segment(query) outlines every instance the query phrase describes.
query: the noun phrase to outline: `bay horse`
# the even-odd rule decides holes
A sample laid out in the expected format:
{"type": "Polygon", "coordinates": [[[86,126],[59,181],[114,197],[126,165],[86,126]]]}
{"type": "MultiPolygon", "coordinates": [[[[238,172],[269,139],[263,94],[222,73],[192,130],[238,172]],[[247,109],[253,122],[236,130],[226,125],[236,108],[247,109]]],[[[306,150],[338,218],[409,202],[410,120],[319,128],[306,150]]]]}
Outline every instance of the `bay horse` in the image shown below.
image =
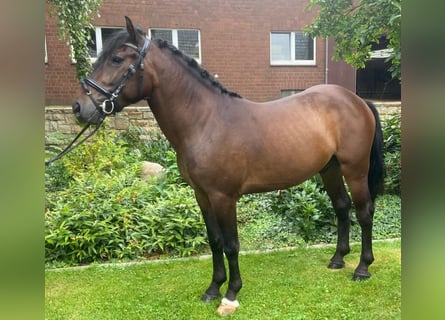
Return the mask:
{"type": "Polygon", "coordinates": [[[353,274],[353,281],[371,277],[368,268],[374,260],[372,248],[372,229],[375,197],[382,192],[383,178],[383,139],[380,121],[375,107],[343,87],[332,85],[317,85],[297,94],[266,103],[254,103],[227,89],[194,60],[163,40],[149,38],[139,25],[135,27],[129,18],[125,16],[127,28],[119,32],[106,44],[89,77],[81,81],[83,89],[73,104],[73,112],[80,121],[99,126],[105,117],[143,99],[147,101],[162,131],[176,152],[178,165],[181,175],[194,190],[196,199],[204,218],[212,254],[213,277],[201,300],[208,302],[220,297],[220,287],[227,279],[224,261],[224,253],[228,261],[229,275],[228,288],[218,308],[219,315],[233,313],[239,305],[237,295],[242,286],[238,262],[239,244],[237,227],[236,204],[241,195],[282,189],[296,185],[319,173],[338,219],[338,238],[335,252],[328,265],[331,269],[343,268],[345,264],[343,257],[350,252],[349,238],[351,201],[344,183],[348,185],[362,234],[360,261],[353,274]]]}

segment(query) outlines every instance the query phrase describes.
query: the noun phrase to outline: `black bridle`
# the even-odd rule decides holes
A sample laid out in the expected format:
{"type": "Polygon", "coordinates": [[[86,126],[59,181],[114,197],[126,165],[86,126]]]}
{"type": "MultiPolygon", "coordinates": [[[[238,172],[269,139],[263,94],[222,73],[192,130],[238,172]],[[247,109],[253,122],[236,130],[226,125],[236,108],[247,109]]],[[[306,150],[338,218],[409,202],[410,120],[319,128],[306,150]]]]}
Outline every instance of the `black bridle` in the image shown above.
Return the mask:
{"type": "Polygon", "coordinates": [[[133,64],[131,64],[116,87],[111,91],[108,90],[94,80],[88,77],[80,81],[82,87],[93,103],[96,108],[96,110],[99,114],[99,120],[94,130],[91,132],[77,144],[74,144],[77,139],[84,133],[91,124],[90,120],[97,116],[96,112],[88,119],[86,126],[82,129],[68,146],[56,156],[49,160],[45,161],[46,166],[59,159],[91,137],[99,128],[104,121],[105,117],[121,110],[123,108],[116,109],[116,106],[118,106],[117,99],[121,91],[136,72],[139,67],[140,73],[139,72],[140,77],[138,83],[138,96],[141,95],[143,80],[144,63],[143,62],[149,47],[151,41],[147,35],[145,38],[142,49],[140,49],[132,43],[125,43],[124,45],[133,49],[138,53],[138,57],[133,64]],[[107,98],[100,104],[94,99],[88,86],[90,86],[101,94],[107,98]]]}
{"type": "Polygon", "coordinates": [[[82,80],[81,79],[81,84],[87,96],[89,96],[95,106],[97,111],[103,116],[109,115],[122,109],[116,110],[117,103],[117,99],[121,91],[136,72],[138,67],[140,70],[140,79],[138,83],[138,94],[140,97],[142,88],[144,66],[143,62],[150,44],[150,40],[147,34],[142,49],[140,49],[132,43],[125,43],[124,45],[133,49],[138,53],[138,57],[133,64],[131,64],[123,76],[121,80],[112,91],[109,91],[94,80],[88,77],[82,80]],[[95,101],[90,90],[89,91],[88,85],[101,94],[107,98],[100,104],[95,101]]]}

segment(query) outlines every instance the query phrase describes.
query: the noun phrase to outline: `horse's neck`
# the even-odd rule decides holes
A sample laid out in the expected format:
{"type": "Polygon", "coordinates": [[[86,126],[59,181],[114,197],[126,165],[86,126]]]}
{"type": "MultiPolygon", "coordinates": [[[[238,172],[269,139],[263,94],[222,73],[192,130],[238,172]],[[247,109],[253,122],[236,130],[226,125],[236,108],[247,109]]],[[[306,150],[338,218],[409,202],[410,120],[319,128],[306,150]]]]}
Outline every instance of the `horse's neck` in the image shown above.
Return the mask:
{"type": "Polygon", "coordinates": [[[154,115],[161,129],[176,151],[183,146],[184,141],[190,141],[192,137],[202,130],[202,128],[216,107],[217,99],[215,99],[216,93],[202,87],[203,85],[190,74],[171,57],[165,56],[168,55],[161,52],[162,57],[158,57],[159,61],[153,62],[157,67],[158,84],[154,90],[150,99],[149,104],[154,115]]]}

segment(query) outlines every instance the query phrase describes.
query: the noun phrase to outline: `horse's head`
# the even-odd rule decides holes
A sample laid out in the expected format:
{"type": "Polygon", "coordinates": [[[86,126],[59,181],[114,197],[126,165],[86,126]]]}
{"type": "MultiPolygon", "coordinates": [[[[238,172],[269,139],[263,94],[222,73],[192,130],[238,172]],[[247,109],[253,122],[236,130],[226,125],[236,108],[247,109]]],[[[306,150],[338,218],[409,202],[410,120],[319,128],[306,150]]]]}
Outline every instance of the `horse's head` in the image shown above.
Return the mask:
{"type": "Polygon", "coordinates": [[[132,21],[126,16],[126,30],[117,33],[107,44],[97,61],[94,65],[94,69],[91,75],[81,81],[83,90],[79,96],[73,104],[73,111],[79,121],[94,124],[99,124],[106,116],[120,111],[126,106],[145,98],[149,97],[152,89],[152,80],[150,76],[150,68],[144,60],[150,45],[150,40],[142,29],[134,27],[132,21]]]}

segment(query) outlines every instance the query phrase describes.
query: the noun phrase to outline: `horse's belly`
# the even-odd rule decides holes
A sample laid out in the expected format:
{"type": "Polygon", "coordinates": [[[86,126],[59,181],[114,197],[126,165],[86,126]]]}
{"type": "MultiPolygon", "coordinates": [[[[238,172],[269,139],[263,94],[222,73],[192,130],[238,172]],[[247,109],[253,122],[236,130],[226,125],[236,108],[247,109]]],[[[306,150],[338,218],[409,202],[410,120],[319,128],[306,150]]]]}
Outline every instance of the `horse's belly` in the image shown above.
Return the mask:
{"type": "Polygon", "coordinates": [[[329,160],[331,158],[326,156],[312,162],[303,162],[295,160],[292,162],[280,161],[273,163],[266,164],[264,163],[258,166],[253,165],[243,184],[242,190],[241,194],[264,192],[275,190],[284,189],[292,186],[297,185],[310,178],[319,172],[329,160]]]}

